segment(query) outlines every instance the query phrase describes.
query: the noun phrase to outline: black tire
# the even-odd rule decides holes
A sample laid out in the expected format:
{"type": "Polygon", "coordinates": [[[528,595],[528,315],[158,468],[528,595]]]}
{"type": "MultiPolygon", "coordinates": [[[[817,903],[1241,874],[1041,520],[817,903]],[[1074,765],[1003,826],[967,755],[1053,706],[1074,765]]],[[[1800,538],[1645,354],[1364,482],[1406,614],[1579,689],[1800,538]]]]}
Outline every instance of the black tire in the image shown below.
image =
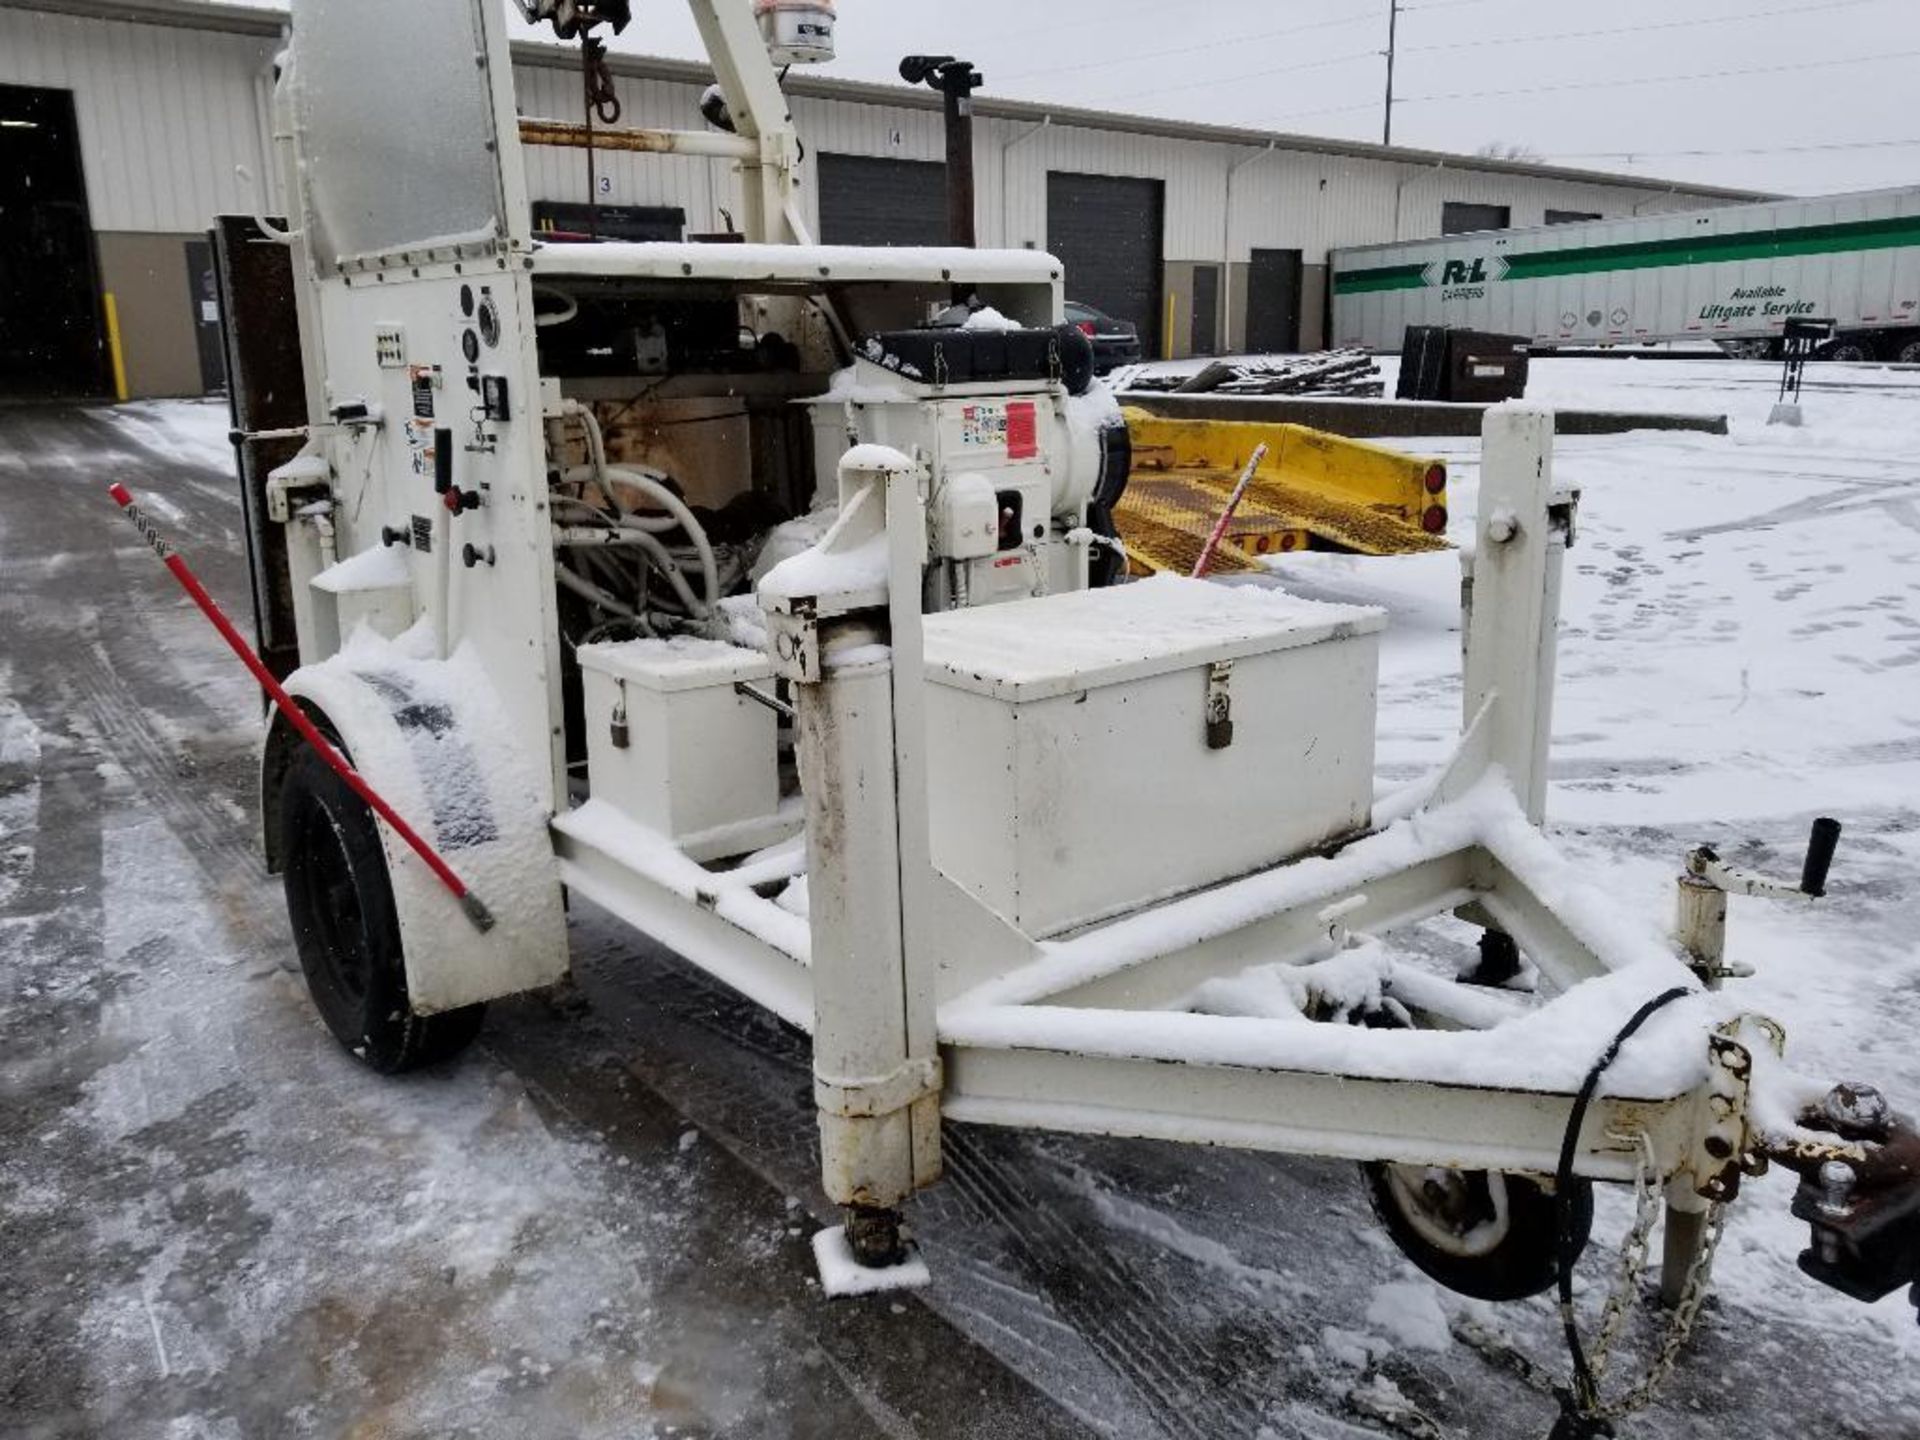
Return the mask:
{"type": "Polygon", "coordinates": [[[1860,363],[1873,361],[1878,358],[1874,342],[1869,337],[1856,335],[1838,338],[1829,344],[1822,353],[1822,357],[1831,361],[1860,363]]]}
{"type": "Polygon", "coordinates": [[[423,1017],[413,1013],[406,985],[397,909],[376,822],[371,810],[310,746],[302,744],[288,766],[282,789],[280,819],[285,891],[291,927],[310,995],[328,1028],[345,1048],[375,1070],[392,1075],[450,1059],[474,1040],[484,1019],[484,1003],[423,1017]]]}
{"type": "Polygon", "coordinates": [[[1920,364],[1920,335],[1906,340],[1898,346],[1894,353],[1894,357],[1899,363],[1914,364],[1920,364]]]}
{"type": "MultiPolygon", "coordinates": [[[[1361,1166],[1371,1206],[1398,1248],[1424,1273],[1450,1290],[1484,1301],[1511,1301],[1543,1293],[1553,1287],[1559,1275],[1555,1198],[1544,1182],[1524,1176],[1373,1163],[1361,1166]],[[1418,1185],[1432,1204],[1416,1199],[1418,1185]],[[1439,1238],[1449,1231],[1454,1238],[1450,1244],[1439,1238]]],[[[1592,1182],[1577,1178],[1571,1198],[1576,1258],[1589,1239],[1593,1217],[1592,1182]]]]}

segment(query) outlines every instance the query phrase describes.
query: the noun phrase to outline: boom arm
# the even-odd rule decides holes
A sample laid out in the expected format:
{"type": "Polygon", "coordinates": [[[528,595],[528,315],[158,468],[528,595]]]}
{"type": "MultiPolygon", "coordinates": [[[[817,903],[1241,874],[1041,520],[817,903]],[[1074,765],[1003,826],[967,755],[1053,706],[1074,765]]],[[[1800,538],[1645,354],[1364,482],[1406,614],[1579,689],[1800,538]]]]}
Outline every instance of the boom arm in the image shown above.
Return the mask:
{"type": "Polygon", "coordinates": [[[797,132],[747,0],[688,0],[720,86],[727,99],[737,134],[758,144],[758,160],[743,160],[744,232],[750,242],[812,244],[797,210],[800,152],[797,132]]]}

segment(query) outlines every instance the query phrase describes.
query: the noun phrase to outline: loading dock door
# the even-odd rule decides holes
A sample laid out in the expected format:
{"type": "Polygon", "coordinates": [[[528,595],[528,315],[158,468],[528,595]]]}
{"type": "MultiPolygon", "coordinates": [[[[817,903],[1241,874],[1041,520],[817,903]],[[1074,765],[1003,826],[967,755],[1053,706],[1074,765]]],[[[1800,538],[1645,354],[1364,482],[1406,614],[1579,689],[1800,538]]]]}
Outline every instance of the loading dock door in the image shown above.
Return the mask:
{"type": "Polygon", "coordinates": [[[1299,349],[1301,308],[1302,254],[1299,250],[1255,249],[1251,253],[1247,301],[1246,348],[1251,354],[1292,353],[1299,349]]]}
{"type": "Polygon", "coordinates": [[[0,85],[0,393],[17,396],[97,395],[106,389],[95,256],[78,147],[78,132],[70,91],[0,85]]]}
{"type": "Polygon", "coordinates": [[[1163,184],[1158,180],[1049,172],[1047,224],[1048,250],[1064,263],[1066,296],[1136,324],[1145,355],[1151,358],[1161,354],[1163,184]]]}
{"type": "Polygon", "coordinates": [[[896,246],[948,244],[945,168],[943,163],[823,153],[818,158],[821,243],[896,246]]]}

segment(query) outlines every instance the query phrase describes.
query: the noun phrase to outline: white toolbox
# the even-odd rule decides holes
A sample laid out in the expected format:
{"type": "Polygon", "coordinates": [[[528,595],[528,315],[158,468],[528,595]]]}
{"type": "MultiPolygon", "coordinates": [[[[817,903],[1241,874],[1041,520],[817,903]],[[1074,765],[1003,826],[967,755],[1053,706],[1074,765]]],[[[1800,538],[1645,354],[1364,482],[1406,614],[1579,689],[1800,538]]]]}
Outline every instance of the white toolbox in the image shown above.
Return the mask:
{"type": "Polygon", "coordinates": [[[1030,936],[1048,936],[1269,865],[1365,829],[1371,821],[1379,610],[1301,600],[1274,588],[1168,578],[927,616],[925,626],[932,852],[940,869],[1030,936]],[[1209,726],[1210,693],[1232,727],[1209,726]]]}
{"type": "Polygon", "coordinates": [[[680,637],[583,645],[579,648],[591,794],[667,837],[700,860],[741,853],[773,839],[780,800],[776,712],[735,689],[740,682],[771,692],[771,666],[761,652],[711,640],[680,637]]]}

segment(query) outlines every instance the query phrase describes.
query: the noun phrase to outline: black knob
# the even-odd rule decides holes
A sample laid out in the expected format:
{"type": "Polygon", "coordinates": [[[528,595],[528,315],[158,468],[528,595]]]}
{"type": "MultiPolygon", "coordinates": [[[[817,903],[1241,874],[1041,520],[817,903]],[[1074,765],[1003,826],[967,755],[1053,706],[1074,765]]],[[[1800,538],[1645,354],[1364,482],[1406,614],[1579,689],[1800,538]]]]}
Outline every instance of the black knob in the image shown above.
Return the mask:
{"type": "Polygon", "coordinates": [[[482,549],[469,542],[462,546],[462,559],[465,567],[471,569],[483,562],[490,566],[494,564],[494,554],[491,546],[482,549]]]}
{"type": "Polygon", "coordinates": [[[407,544],[409,540],[409,533],[404,529],[383,525],[380,534],[383,547],[399,544],[407,544]]]}
{"type": "Polygon", "coordinates": [[[1799,889],[1810,896],[1819,897],[1826,893],[1826,880],[1842,829],[1840,822],[1830,817],[1821,817],[1813,821],[1799,889]]]}

